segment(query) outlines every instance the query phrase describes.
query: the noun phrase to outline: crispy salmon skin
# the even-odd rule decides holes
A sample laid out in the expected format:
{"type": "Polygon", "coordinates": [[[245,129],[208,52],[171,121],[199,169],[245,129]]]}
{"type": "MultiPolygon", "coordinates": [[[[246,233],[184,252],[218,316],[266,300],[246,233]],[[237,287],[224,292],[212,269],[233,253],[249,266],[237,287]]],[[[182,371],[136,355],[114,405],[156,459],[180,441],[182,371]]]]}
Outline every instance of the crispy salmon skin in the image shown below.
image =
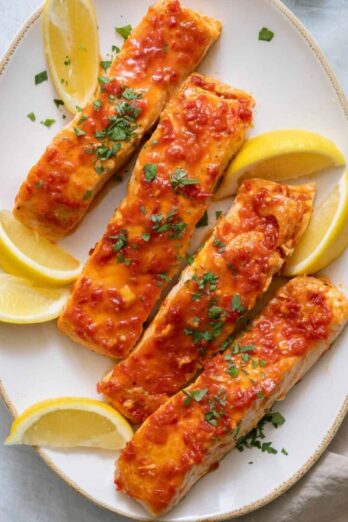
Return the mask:
{"type": "Polygon", "coordinates": [[[140,423],[167,399],[189,383],[202,367],[206,359],[218,351],[228,340],[241,316],[253,307],[258,297],[266,291],[274,275],[280,270],[288,255],[292,253],[308,224],[311,215],[315,190],[313,184],[294,186],[283,185],[260,179],[252,179],[243,183],[229,212],[219,220],[211,236],[191,264],[183,273],[179,283],[173,288],[141,340],[129,356],[112,370],[98,385],[98,390],[120,411],[134,423],[140,423]]]}
{"type": "Polygon", "coordinates": [[[54,241],[61,239],[76,227],[87,211],[96,195],[107,181],[129,158],[147,131],[152,128],[169,98],[184,80],[196,67],[214,41],[218,38],[221,28],[220,22],[181,7],[179,0],[162,0],[149,8],[147,14],[133,31],[112,63],[109,73],[99,77],[99,87],[95,97],[73,120],[69,125],[57,134],[40,159],[31,169],[16,198],[14,213],[17,219],[54,241]]]}
{"type": "Polygon", "coordinates": [[[235,339],[226,350],[210,359],[197,381],[189,387],[173,396],[144,422],[123,451],[117,463],[116,478],[117,488],[137,500],[152,514],[156,516],[168,511],[187,493],[194,483],[235,446],[238,440],[252,429],[276,400],[284,397],[294,384],[298,382],[328,348],[343,328],[348,318],[348,301],[329,281],[308,277],[297,277],[282,287],[247,331],[235,339]]]}
{"type": "Polygon", "coordinates": [[[59,321],[60,329],[76,341],[97,352],[117,358],[125,358],[143,332],[143,325],[149,316],[161,293],[178,270],[186,251],[196,224],[207,209],[214,187],[231,158],[239,149],[252,122],[253,99],[246,93],[201,75],[193,74],[184,83],[176,95],[168,104],[155,131],[140,153],[128,187],[127,195],[113,216],[102,239],[98,243],[74,286],[72,294],[59,321]]]}

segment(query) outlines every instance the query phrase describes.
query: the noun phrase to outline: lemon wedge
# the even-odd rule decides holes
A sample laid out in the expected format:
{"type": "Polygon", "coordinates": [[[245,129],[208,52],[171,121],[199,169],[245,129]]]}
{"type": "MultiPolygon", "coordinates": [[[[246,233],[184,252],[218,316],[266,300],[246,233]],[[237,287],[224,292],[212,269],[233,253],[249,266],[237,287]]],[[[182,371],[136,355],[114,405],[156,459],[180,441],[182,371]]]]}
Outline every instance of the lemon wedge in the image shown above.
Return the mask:
{"type": "Polygon", "coordinates": [[[128,423],[114,408],[100,401],[87,398],[71,397],[61,397],[38,402],[27,409],[13,422],[10,433],[5,442],[6,445],[24,444],[54,447],[93,447],[116,450],[123,448],[133,435],[133,431],[128,423]]]}
{"type": "Polygon", "coordinates": [[[43,13],[43,32],[46,55],[51,76],[55,86],[67,109],[72,113],[76,113],[78,107],[84,107],[96,89],[99,66],[99,45],[96,15],[91,0],[46,0],[43,13]]]}
{"type": "Polygon", "coordinates": [[[80,262],[55,244],[51,242],[20,222],[16,220],[11,212],[3,210],[0,213],[0,266],[7,272],[49,285],[57,286],[70,283],[77,278],[81,270],[81,266],[80,262]]]}
{"type": "Polygon", "coordinates": [[[314,211],[308,227],[301,240],[296,248],[294,253],[289,259],[285,267],[285,275],[293,276],[303,274],[312,274],[324,268],[341,254],[348,245],[348,169],[339,182],[328,196],[314,211]]]}
{"type": "Polygon", "coordinates": [[[0,273],[0,322],[20,324],[28,324],[44,322],[57,318],[60,314],[68,298],[70,292],[65,288],[51,288],[36,286],[34,282],[7,274],[0,273]]]}
{"type": "Polygon", "coordinates": [[[298,129],[278,130],[265,133],[249,140],[245,143],[235,158],[230,164],[220,186],[215,195],[215,199],[222,199],[235,194],[241,181],[246,178],[256,177],[276,181],[291,179],[317,172],[323,169],[345,165],[345,158],[335,144],[328,139],[316,133],[298,129]]]}

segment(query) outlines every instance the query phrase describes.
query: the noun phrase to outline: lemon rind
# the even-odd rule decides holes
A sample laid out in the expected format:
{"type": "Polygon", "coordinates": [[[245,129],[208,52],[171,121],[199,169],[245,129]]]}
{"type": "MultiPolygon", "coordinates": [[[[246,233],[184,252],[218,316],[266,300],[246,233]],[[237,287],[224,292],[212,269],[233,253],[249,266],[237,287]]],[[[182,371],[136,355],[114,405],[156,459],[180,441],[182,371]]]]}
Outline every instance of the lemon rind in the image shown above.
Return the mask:
{"type": "MultiPolygon", "coordinates": [[[[326,137],[311,131],[300,129],[281,129],[263,133],[247,140],[239,152],[230,164],[220,186],[214,196],[214,199],[218,200],[226,198],[235,194],[238,188],[239,181],[251,165],[256,166],[264,161],[280,157],[285,154],[296,154],[300,152],[317,152],[319,148],[327,158],[332,159],[332,167],[337,167],[345,165],[345,157],[334,142],[326,137]],[[257,146],[260,142],[262,144],[267,143],[267,149],[269,154],[265,158],[262,152],[265,148],[257,146]],[[306,146],[301,148],[301,140],[306,146]],[[293,149],[295,141],[297,148],[293,149]]],[[[276,176],[269,176],[271,180],[278,181],[276,176]]],[[[297,177],[294,173],[294,176],[290,176],[286,179],[292,179],[297,177]]]]}
{"type": "MultiPolygon", "coordinates": [[[[37,314],[25,315],[5,314],[0,311],[0,322],[12,324],[33,324],[47,322],[57,318],[61,313],[65,305],[70,293],[68,289],[60,288],[61,296],[56,300],[52,300],[52,304],[41,313],[37,314]]],[[[24,285],[31,285],[31,282],[23,278],[6,274],[1,273],[0,278],[12,278],[16,279],[24,285]]],[[[32,285],[35,289],[35,284],[32,285]]],[[[39,292],[40,287],[38,287],[39,292]]]]}
{"type": "MultiPolygon", "coordinates": [[[[336,240],[341,234],[343,229],[347,226],[348,212],[348,168],[340,179],[338,183],[340,195],[339,199],[339,203],[333,219],[325,235],[311,255],[301,262],[293,266],[290,265],[285,267],[284,274],[288,276],[293,276],[305,274],[312,274],[321,270],[326,266],[337,258],[344,250],[348,244],[348,235],[347,238],[346,244],[342,243],[341,248],[334,250],[333,254],[322,258],[322,254],[329,248],[330,244],[334,245],[336,240]]],[[[291,263],[291,257],[289,261],[291,263]]]]}
{"type": "Polygon", "coordinates": [[[5,231],[0,220],[0,252],[7,257],[7,259],[16,266],[17,264],[17,270],[13,270],[13,274],[21,276],[25,276],[41,283],[45,283],[51,285],[62,285],[69,284],[76,280],[80,274],[82,269],[81,262],[75,270],[56,270],[48,268],[33,260],[19,249],[11,240],[5,231]]]}
{"type": "Polygon", "coordinates": [[[44,415],[59,410],[82,410],[100,414],[110,420],[126,444],[133,436],[133,431],[130,425],[124,417],[116,410],[111,406],[106,403],[97,400],[84,397],[58,397],[60,398],[46,399],[34,404],[25,410],[16,418],[11,427],[10,433],[5,441],[5,445],[23,444],[22,439],[25,432],[30,427],[40,418],[44,415]]]}

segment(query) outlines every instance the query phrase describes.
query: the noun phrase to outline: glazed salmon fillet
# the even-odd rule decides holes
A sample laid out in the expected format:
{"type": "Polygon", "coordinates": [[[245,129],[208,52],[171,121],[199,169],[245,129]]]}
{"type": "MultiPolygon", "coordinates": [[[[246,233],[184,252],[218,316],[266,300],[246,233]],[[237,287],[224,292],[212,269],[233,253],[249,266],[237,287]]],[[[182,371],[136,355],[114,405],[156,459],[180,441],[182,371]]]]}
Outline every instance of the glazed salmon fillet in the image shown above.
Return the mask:
{"type": "Polygon", "coordinates": [[[348,318],[348,301],[329,281],[308,277],[297,277],[282,287],[247,331],[238,337],[226,350],[210,359],[201,375],[195,383],[172,397],[145,421],[121,454],[117,464],[116,479],[117,488],[137,500],[153,515],[160,515],[172,508],[206,472],[237,444],[239,438],[251,431],[275,401],[285,396],[295,383],[299,381],[329,347],[342,329],[348,318]]]}
{"type": "Polygon", "coordinates": [[[14,213],[17,219],[54,241],[62,238],[73,230],[83,218],[94,198],[107,181],[129,158],[147,131],[152,128],[169,98],[189,74],[197,67],[209,48],[219,36],[221,29],[220,22],[181,7],[179,0],[164,0],[150,7],[144,18],[133,31],[114,60],[107,75],[99,77],[99,87],[95,97],[73,120],[68,126],[58,133],[37,163],[31,169],[16,198],[14,213]]]}
{"type": "Polygon", "coordinates": [[[221,349],[233,332],[240,317],[254,307],[257,298],[266,291],[273,277],[281,268],[287,257],[292,253],[308,224],[311,215],[314,195],[314,185],[288,186],[254,178],[242,184],[232,207],[225,217],[220,218],[211,236],[194,260],[193,264],[185,269],[179,283],[170,292],[140,342],[128,357],[116,366],[98,385],[98,390],[120,411],[134,423],[140,423],[172,395],[188,384],[202,367],[207,358],[221,349]]]}
{"type": "Polygon", "coordinates": [[[176,95],[168,104],[153,135],[140,152],[125,198],[111,220],[103,237],[94,250],[75,285],[71,296],[59,321],[60,329],[76,341],[97,352],[117,358],[125,358],[142,333],[144,323],[148,318],[161,293],[178,270],[186,251],[195,226],[206,210],[213,190],[228,163],[244,141],[246,130],[251,126],[253,101],[248,94],[194,73],[184,83],[176,95]]]}

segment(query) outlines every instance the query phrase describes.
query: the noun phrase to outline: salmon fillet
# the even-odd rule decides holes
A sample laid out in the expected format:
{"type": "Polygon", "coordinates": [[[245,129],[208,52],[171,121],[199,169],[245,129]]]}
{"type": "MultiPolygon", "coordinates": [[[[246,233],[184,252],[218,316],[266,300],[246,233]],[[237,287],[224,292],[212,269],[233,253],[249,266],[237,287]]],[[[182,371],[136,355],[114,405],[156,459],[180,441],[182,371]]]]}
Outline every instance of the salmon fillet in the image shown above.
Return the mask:
{"type": "Polygon", "coordinates": [[[176,96],[168,104],[161,117],[158,127],[139,155],[125,198],[111,220],[103,237],[95,249],[74,286],[71,296],[59,321],[59,328],[74,340],[97,352],[117,358],[124,358],[132,348],[143,331],[143,324],[149,316],[162,291],[178,270],[186,251],[195,226],[206,210],[214,187],[231,158],[239,148],[251,123],[253,99],[245,93],[194,73],[186,80],[176,96]]]}
{"type": "Polygon", "coordinates": [[[297,277],[281,288],[249,330],[242,334],[224,351],[211,359],[196,382],[189,387],[173,396],[144,422],[121,454],[117,464],[116,479],[117,488],[137,500],[153,515],[160,515],[172,508],[206,472],[237,444],[239,439],[254,427],[276,400],[284,397],[296,382],[300,380],[326,350],[341,331],[348,318],[348,301],[329,281],[308,277],[297,277]]]}
{"type": "Polygon", "coordinates": [[[133,31],[114,60],[107,75],[99,77],[99,87],[95,97],[73,120],[70,124],[57,134],[40,159],[31,169],[16,198],[14,212],[15,217],[53,241],[61,239],[75,228],[84,216],[96,195],[108,180],[129,158],[147,131],[152,128],[169,98],[183,81],[198,65],[211,45],[220,36],[221,23],[182,7],[178,0],[163,0],[150,7],[144,18],[133,31]]]}
{"type": "Polygon", "coordinates": [[[227,342],[241,316],[254,307],[257,298],[267,290],[274,274],[280,270],[287,256],[291,255],[308,224],[311,215],[315,185],[287,186],[260,179],[254,179],[243,182],[234,203],[227,215],[219,220],[211,236],[193,262],[183,273],[179,282],[168,295],[143,337],[127,359],[118,364],[98,385],[98,390],[120,411],[134,423],[140,423],[172,395],[188,384],[202,367],[207,358],[221,349],[222,345],[227,342]]]}

